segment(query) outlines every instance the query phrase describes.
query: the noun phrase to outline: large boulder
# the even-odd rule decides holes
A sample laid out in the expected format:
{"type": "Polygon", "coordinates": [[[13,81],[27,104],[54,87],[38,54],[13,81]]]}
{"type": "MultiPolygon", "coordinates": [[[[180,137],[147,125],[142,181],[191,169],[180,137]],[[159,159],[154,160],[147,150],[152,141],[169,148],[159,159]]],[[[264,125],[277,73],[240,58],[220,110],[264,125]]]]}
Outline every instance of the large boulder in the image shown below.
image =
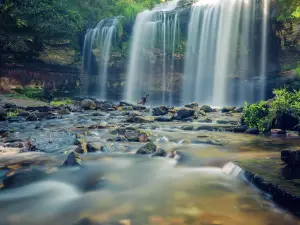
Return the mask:
{"type": "Polygon", "coordinates": [[[0,121],[3,121],[7,119],[7,114],[6,110],[2,107],[0,107],[0,121]]]}
{"type": "Polygon", "coordinates": [[[178,120],[181,120],[189,117],[194,116],[195,112],[195,110],[188,108],[182,108],[177,111],[177,114],[174,118],[178,120]]]}
{"type": "Polygon", "coordinates": [[[86,110],[88,110],[95,109],[96,107],[96,106],[95,102],[89,99],[86,99],[82,101],[81,100],[80,107],[86,110]]]}
{"type": "Polygon", "coordinates": [[[210,106],[206,105],[204,105],[199,109],[202,110],[206,113],[213,112],[213,110],[210,106]]]}
{"type": "Polygon", "coordinates": [[[274,121],[273,128],[276,128],[286,130],[293,130],[296,126],[297,128],[298,122],[299,124],[299,119],[297,117],[290,113],[283,113],[281,114],[276,116],[275,120],[274,121]]]}
{"type": "Polygon", "coordinates": [[[159,106],[161,107],[153,108],[152,112],[153,116],[160,116],[167,115],[168,113],[168,108],[165,106],[159,106]]]}
{"type": "Polygon", "coordinates": [[[282,150],[281,153],[281,159],[282,161],[290,166],[300,166],[300,150],[291,150],[285,149],[287,150],[282,150]]]}
{"type": "Polygon", "coordinates": [[[140,154],[144,155],[147,154],[151,154],[155,153],[157,148],[156,145],[151,142],[150,142],[146,144],[139,149],[136,153],[136,154],[140,154]]]}

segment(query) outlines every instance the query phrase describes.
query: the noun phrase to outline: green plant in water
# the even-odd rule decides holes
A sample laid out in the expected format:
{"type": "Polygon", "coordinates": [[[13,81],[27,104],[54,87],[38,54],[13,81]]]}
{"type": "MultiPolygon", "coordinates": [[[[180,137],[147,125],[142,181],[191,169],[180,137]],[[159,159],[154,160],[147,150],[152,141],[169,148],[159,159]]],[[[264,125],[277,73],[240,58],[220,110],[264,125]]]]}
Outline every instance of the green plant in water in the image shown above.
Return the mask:
{"type": "Polygon", "coordinates": [[[59,106],[72,104],[74,102],[70,99],[54,99],[54,100],[50,102],[50,105],[55,107],[59,107],[59,106]]]}
{"type": "Polygon", "coordinates": [[[18,116],[20,113],[24,111],[25,110],[19,109],[15,109],[17,110],[9,111],[7,114],[7,115],[9,118],[18,116]]]}
{"type": "Polygon", "coordinates": [[[244,108],[244,112],[243,117],[245,124],[246,124],[251,128],[257,128],[260,130],[264,130],[264,127],[266,124],[267,123],[266,118],[269,112],[268,103],[269,102],[263,101],[260,102],[256,104],[248,104],[246,101],[244,108]]]}

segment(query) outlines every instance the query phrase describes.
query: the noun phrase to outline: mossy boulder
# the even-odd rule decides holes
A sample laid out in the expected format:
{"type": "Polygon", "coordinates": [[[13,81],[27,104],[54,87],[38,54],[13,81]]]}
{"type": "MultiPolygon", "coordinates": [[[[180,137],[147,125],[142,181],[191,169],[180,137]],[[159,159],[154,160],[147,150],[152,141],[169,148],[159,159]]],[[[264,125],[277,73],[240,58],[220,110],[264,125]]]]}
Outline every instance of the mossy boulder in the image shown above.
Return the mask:
{"type": "Polygon", "coordinates": [[[202,110],[206,113],[213,112],[213,110],[210,106],[206,105],[204,105],[199,109],[202,110]]]}
{"type": "Polygon", "coordinates": [[[235,112],[236,108],[237,107],[230,106],[228,107],[223,107],[221,110],[222,114],[223,113],[235,112]]]}
{"type": "Polygon", "coordinates": [[[93,101],[89,99],[84,99],[82,102],[81,100],[80,107],[86,110],[88,110],[95,109],[96,107],[96,103],[93,101]]]}
{"type": "Polygon", "coordinates": [[[72,166],[80,166],[81,164],[82,159],[81,158],[79,154],[76,152],[74,151],[70,153],[67,158],[63,164],[63,166],[67,167],[72,166]]]}
{"type": "Polygon", "coordinates": [[[180,120],[190,117],[194,116],[195,112],[195,110],[193,109],[188,108],[184,107],[184,108],[179,109],[177,112],[176,116],[174,118],[178,120],[180,120]]]}
{"type": "Polygon", "coordinates": [[[151,142],[150,142],[146,144],[139,149],[136,153],[136,154],[140,154],[144,155],[147,154],[151,154],[155,153],[157,148],[155,144],[151,142]]]}
{"type": "Polygon", "coordinates": [[[152,112],[153,116],[160,116],[167,115],[168,113],[168,108],[165,106],[161,106],[156,108],[155,109],[154,107],[152,112]]]}

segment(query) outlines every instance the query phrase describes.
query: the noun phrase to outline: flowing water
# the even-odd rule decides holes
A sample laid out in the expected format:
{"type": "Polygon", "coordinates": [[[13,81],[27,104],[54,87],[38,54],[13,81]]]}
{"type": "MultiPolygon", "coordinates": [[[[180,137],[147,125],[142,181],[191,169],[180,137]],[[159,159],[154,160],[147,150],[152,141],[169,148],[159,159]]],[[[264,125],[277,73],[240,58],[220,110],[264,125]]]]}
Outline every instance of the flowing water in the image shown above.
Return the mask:
{"type": "Polygon", "coordinates": [[[150,11],[148,10],[142,12],[137,15],[134,26],[133,31],[127,77],[124,99],[134,102],[139,100],[141,96],[147,93],[161,92],[161,96],[157,98],[155,103],[160,104],[172,103],[173,99],[172,95],[173,91],[174,61],[174,54],[176,45],[178,41],[179,27],[178,13],[168,14],[177,7],[178,0],[175,0],[158,5],[150,11]]]}
{"type": "MultiPolygon", "coordinates": [[[[0,165],[11,165],[1,170],[1,179],[14,174],[7,169],[18,168],[18,165],[24,165],[18,170],[35,175],[34,170],[46,171],[46,175],[28,184],[21,187],[0,191],[0,225],[91,225],[115,224],[124,225],[155,225],[160,224],[179,225],[239,225],[243,224],[252,225],[295,225],[300,224],[294,217],[278,208],[268,198],[243,180],[241,168],[230,162],[233,158],[242,156],[244,152],[235,151],[233,146],[238,145],[252,147],[256,143],[262,143],[262,147],[277,141],[270,141],[260,137],[226,132],[186,131],[182,130],[180,126],[192,124],[200,127],[200,122],[177,122],[146,124],[130,124],[130,127],[141,129],[151,133],[151,140],[158,146],[168,151],[174,149],[182,153],[183,158],[178,161],[171,159],[157,157],[142,156],[130,154],[144,144],[136,142],[112,142],[107,139],[114,136],[109,129],[83,129],[91,125],[102,123],[125,125],[123,112],[112,112],[96,116],[91,112],[68,114],[61,119],[31,122],[24,122],[1,124],[19,131],[9,138],[14,139],[24,139],[31,137],[32,142],[45,153],[24,153],[0,158],[0,165]],[[79,133],[85,135],[86,141],[93,143],[101,142],[106,145],[111,153],[90,153],[83,155],[82,168],[63,168],[59,167],[67,156],[64,152],[73,148],[71,137],[79,133]],[[205,138],[214,138],[232,143],[232,147],[227,149],[219,145],[215,146],[201,143],[205,138]]],[[[250,158],[255,157],[260,154],[265,157],[273,155],[261,149],[250,150],[250,158]]],[[[282,142],[278,148],[283,147],[282,142]]]]}
{"type": "Polygon", "coordinates": [[[107,87],[108,65],[110,57],[111,50],[112,44],[116,39],[117,28],[118,18],[111,19],[102,20],[97,24],[95,28],[89,30],[85,36],[84,45],[83,56],[83,60],[84,70],[89,76],[94,77],[95,82],[97,86],[97,92],[93,94],[95,94],[97,98],[103,99],[107,99],[107,87]],[[97,68],[92,68],[96,60],[97,68]]]}
{"type": "Polygon", "coordinates": [[[262,6],[251,0],[201,0],[193,5],[190,19],[186,54],[183,90],[183,102],[197,101],[211,105],[220,106],[231,104],[242,104],[244,100],[251,102],[257,100],[264,99],[266,65],[268,20],[269,0],[264,0],[262,6]],[[261,41],[254,41],[254,37],[257,32],[261,33],[261,41]],[[256,85],[260,87],[257,94],[253,87],[256,85]],[[252,79],[258,77],[258,82],[252,79]],[[235,77],[240,77],[235,82],[235,77]],[[238,83],[234,87],[232,83],[238,83]]]}

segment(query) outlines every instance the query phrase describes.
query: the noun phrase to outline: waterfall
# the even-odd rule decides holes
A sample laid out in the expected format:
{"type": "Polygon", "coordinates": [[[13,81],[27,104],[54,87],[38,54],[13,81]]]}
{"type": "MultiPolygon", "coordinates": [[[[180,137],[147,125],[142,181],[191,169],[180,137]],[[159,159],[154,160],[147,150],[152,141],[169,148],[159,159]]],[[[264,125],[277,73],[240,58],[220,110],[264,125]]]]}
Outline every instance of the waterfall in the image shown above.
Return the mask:
{"type": "Polygon", "coordinates": [[[252,101],[264,99],[266,64],[266,55],[267,50],[266,45],[268,13],[268,4],[269,0],[264,0],[264,11],[260,25],[257,21],[257,17],[262,14],[253,0],[201,0],[193,4],[191,14],[188,30],[188,38],[185,59],[184,79],[183,84],[182,99],[183,103],[195,101],[216,106],[222,106],[232,104],[241,104],[245,101],[254,102],[252,101]],[[258,97],[253,84],[255,81],[254,77],[258,77],[260,85],[260,94],[258,97]],[[259,26],[262,38],[259,43],[253,40],[259,26]]]}
{"type": "Polygon", "coordinates": [[[83,68],[86,73],[90,76],[95,76],[95,80],[97,87],[96,97],[103,99],[107,99],[107,90],[106,86],[108,75],[108,65],[110,58],[111,49],[113,42],[116,38],[118,17],[117,18],[109,19],[102,20],[97,24],[95,28],[88,30],[85,36],[83,54],[83,68]],[[98,69],[94,69],[92,65],[96,62],[98,69]]]}
{"type": "Polygon", "coordinates": [[[148,10],[142,12],[137,15],[133,29],[133,34],[131,44],[129,64],[125,89],[124,98],[129,101],[135,102],[147,93],[155,97],[150,97],[150,102],[160,104],[172,104],[173,98],[172,99],[174,71],[174,54],[178,39],[179,27],[178,13],[169,13],[176,8],[178,0],[174,0],[163,4],[159,4],[150,11],[148,10]],[[156,102],[153,101],[155,98],[156,102]]]}

